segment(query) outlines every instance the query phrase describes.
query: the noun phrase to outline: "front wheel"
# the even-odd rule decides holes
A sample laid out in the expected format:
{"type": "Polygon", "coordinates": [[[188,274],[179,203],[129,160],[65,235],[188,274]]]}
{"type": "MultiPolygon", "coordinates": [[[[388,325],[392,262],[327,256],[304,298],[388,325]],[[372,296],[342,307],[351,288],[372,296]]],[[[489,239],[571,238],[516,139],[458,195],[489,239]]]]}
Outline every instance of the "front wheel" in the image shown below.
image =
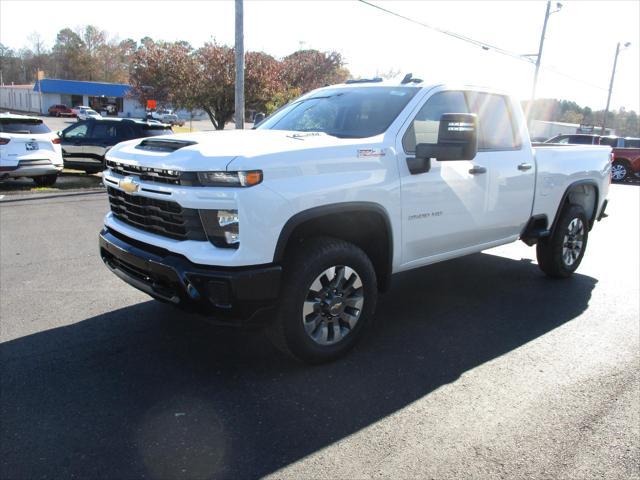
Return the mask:
{"type": "Polygon", "coordinates": [[[585,211],[580,205],[567,205],[560,214],[559,220],[553,233],[550,237],[539,239],[537,246],[537,258],[540,269],[550,277],[559,278],[566,278],[572,275],[581,262],[586,248],[588,236],[588,223],[585,211]]]}
{"type": "Polygon", "coordinates": [[[277,317],[269,332],[272,341],[281,350],[299,360],[313,364],[328,362],[341,356],[354,347],[373,318],[377,297],[377,286],[375,270],[368,256],[356,245],[337,239],[325,237],[307,240],[295,250],[285,265],[284,278],[277,317]]]}
{"type": "Polygon", "coordinates": [[[615,161],[612,165],[611,170],[611,177],[613,181],[618,182],[624,181],[629,175],[629,170],[627,166],[624,162],[619,161],[615,161]]]}

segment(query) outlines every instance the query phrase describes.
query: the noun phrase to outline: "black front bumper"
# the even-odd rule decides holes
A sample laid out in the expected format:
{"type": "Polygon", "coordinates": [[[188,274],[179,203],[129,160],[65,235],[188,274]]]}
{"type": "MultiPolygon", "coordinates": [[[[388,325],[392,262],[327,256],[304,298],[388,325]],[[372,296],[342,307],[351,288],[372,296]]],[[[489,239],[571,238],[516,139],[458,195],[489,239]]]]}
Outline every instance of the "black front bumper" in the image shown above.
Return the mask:
{"type": "Polygon", "coordinates": [[[210,315],[218,322],[224,324],[240,324],[257,323],[266,319],[276,304],[279,292],[282,268],[278,265],[270,265],[232,268],[214,267],[195,264],[183,257],[163,249],[142,243],[106,228],[99,235],[100,254],[107,267],[116,275],[129,284],[157,299],[188,310],[210,315]]]}

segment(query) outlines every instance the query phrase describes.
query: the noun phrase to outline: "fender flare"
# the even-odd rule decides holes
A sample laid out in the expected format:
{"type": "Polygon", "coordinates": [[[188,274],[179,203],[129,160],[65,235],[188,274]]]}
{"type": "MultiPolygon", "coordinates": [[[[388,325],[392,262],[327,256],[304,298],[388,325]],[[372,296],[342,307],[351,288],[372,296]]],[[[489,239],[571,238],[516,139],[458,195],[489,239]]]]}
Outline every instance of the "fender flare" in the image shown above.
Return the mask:
{"type": "Polygon", "coordinates": [[[313,207],[299,212],[291,217],[285,224],[281,231],[277,241],[273,259],[274,263],[282,263],[285,251],[292,234],[297,227],[311,220],[333,214],[344,213],[372,212],[380,215],[384,223],[387,236],[387,242],[388,256],[386,268],[387,274],[387,278],[383,278],[379,279],[381,285],[388,285],[388,281],[391,276],[394,250],[393,237],[393,232],[388,213],[381,205],[373,202],[343,202],[316,207],[313,207]]]}
{"type": "Polygon", "coordinates": [[[568,198],[570,191],[575,187],[583,185],[593,186],[596,198],[595,199],[593,210],[589,223],[589,230],[591,230],[596,220],[599,203],[599,188],[597,182],[593,180],[578,180],[568,185],[564,192],[560,201],[550,229],[551,235],[555,232],[558,220],[562,210],[568,198]]]}

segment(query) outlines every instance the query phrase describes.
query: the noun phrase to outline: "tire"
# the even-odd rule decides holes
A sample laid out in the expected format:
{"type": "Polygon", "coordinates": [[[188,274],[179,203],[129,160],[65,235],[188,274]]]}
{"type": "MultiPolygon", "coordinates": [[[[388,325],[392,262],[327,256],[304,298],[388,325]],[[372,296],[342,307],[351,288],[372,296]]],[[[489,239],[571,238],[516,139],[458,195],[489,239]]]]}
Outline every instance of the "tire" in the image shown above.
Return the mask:
{"type": "Polygon", "coordinates": [[[105,168],[102,168],[98,169],[85,169],[84,172],[89,175],[99,173],[105,170],[103,169],[105,168]]]}
{"type": "Polygon", "coordinates": [[[613,182],[621,182],[625,180],[629,177],[629,166],[625,162],[621,161],[614,161],[612,165],[611,172],[611,178],[613,182]]]}
{"type": "Polygon", "coordinates": [[[586,214],[582,206],[567,204],[562,211],[554,231],[550,237],[540,239],[537,244],[537,258],[539,268],[547,275],[553,278],[569,278],[580,264],[585,252],[587,244],[589,228],[586,214]]]}
{"type": "Polygon", "coordinates": [[[50,175],[44,175],[36,177],[32,177],[34,181],[38,187],[46,187],[51,186],[55,184],[57,180],[57,174],[54,174],[50,175]]]}
{"type": "Polygon", "coordinates": [[[306,240],[289,257],[284,266],[284,274],[277,316],[267,333],[276,347],[293,358],[309,364],[318,364],[335,360],[349,351],[360,339],[373,318],[377,299],[377,281],[374,268],[368,256],[358,247],[345,241],[328,237],[320,237],[306,240]]]}

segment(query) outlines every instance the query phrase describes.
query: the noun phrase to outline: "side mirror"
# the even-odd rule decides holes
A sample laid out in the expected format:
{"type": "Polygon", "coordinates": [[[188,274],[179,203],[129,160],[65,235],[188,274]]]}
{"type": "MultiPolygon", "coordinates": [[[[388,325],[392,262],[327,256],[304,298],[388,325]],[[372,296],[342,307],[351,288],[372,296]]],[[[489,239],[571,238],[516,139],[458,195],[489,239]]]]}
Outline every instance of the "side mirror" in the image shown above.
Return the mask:
{"type": "Polygon", "coordinates": [[[256,125],[263,121],[266,117],[264,113],[263,112],[259,112],[255,114],[253,122],[255,126],[256,125]]]}
{"type": "Polygon", "coordinates": [[[477,154],[477,118],[476,114],[448,113],[441,116],[438,134],[438,144],[423,143],[416,145],[415,159],[408,164],[411,174],[429,171],[431,157],[441,161],[449,161],[472,160],[477,154]]]}
{"type": "Polygon", "coordinates": [[[64,138],[63,132],[61,131],[57,131],[56,133],[58,137],[63,138],[64,138]]]}

